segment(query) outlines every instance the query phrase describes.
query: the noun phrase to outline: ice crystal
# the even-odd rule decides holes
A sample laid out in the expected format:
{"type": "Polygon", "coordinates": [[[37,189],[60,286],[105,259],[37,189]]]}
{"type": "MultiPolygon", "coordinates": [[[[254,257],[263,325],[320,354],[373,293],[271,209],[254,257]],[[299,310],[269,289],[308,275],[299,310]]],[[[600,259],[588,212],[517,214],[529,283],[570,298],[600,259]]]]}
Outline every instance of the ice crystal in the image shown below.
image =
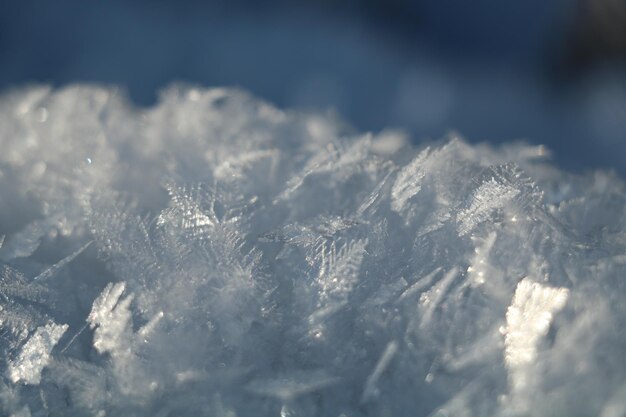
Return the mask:
{"type": "Polygon", "coordinates": [[[522,144],[470,145],[454,134],[428,146],[413,146],[400,131],[360,134],[330,116],[279,110],[240,91],[174,86],[163,92],[158,106],[136,109],[114,88],[74,86],[55,91],[42,86],[18,90],[0,97],[0,349],[5,360],[0,364],[0,414],[11,416],[389,416],[471,416],[622,415],[626,409],[626,334],[622,328],[626,315],[626,188],[616,175],[599,171],[581,176],[563,172],[548,161],[546,149],[522,144]]]}
{"type": "Polygon", "coordinates": [[[68,326],[51,323],[38,328],[25,344],[18,356],[14,361],[10,361],[8,367],[9,378],[13,383],[22,382],[36,385],[40,383],[41,379],[41,371],[50,361],[50,355],[52,349],[67,330],[68,326]]]}

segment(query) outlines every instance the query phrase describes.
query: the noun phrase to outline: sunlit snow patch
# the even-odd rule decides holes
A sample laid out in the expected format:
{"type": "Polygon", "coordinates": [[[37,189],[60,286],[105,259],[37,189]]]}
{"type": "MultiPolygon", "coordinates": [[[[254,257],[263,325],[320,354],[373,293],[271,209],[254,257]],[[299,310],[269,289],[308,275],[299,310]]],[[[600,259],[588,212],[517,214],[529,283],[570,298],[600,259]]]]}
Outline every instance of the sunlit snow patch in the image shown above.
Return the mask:
{"type": "Polygon", "coordinates": [[[517,286],[511,305],[507,308],[506,319],[506,326],[503,330],[505,346],[505,361],[510,373],[511,388],[513,392],[522,390],[528,385],[527,376],[525,371],[527,366],[533,363],[537,355],[537,349],[541,339],[547,335],[555,313],[559,312],[566,304],[569,292],[566,288],[557,288],[549,287],[533,281],[525,277],[517,286]]]}

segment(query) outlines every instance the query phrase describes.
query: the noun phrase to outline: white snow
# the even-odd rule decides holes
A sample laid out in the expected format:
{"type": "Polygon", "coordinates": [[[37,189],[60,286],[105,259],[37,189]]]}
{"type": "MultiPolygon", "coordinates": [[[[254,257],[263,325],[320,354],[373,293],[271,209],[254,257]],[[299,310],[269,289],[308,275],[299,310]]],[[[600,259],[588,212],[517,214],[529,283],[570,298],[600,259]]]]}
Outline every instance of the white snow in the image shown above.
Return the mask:
{"type": "Polygon", "coordinates": [[[145,109],[133,107],[116,88],[77,85],[58,90],[36,86],[5,94],[0,100],[0,351],[6,359],[0,366],[0,415],[143,416],[410,416],[619,415],[625,410],[626,302],[626,186],[617,175],[601,171],[578,176],[558,169],[544,148],[517,143],[498,146],[469,145],[455,134],[424,147],[411,144],[401,131],[358,134],[334,117],[281,110],[237,90],[174,86],[163,92],[158,105],[145,109]]]}
{"type": "Polygon", "coordinates": [[[506,312],[506,326],[503,330],[504,340],[504,360],[509,372],[509,378],[512,392],[516,393],[525,389],[529,384],[527,372],[527,367],[536,361],[539,343],[547,334],[553,319],[553,315],[563,309],[567,301],[569,291],[565,288],[553,288],[544,286],[525,277],[517,286],[513,299],[506,312]]]}
{"type": "Polygon", "coordinates": [[[22,348],[16,359],[9,362],[8,369],[9,378],[14,383],[23,382],[21,383],[36,385],[40,383],[42,370],[48,365],[51,359],[51,351],[68,328],[68,325],[58,325],[54,323],[49,323],[44,326],[38,327],[34,334],[30,337],[22,348]]]}

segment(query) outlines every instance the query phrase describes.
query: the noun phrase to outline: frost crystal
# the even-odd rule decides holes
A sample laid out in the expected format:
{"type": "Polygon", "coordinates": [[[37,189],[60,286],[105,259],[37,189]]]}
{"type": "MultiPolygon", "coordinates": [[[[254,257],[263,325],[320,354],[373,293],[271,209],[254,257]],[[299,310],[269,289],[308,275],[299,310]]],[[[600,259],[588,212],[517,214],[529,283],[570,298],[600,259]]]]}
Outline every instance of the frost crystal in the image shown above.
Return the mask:
{"type": "Polygon", "coordinates": [[[455,134],[424,147],[411,145],[400,131],[360,134],[329,116],[279,110],[240,91],[174,86],[163,92],[158,106],[136,109],[114,88],[74,86],[55,91],[43,86],[17,90],[0,97],[0,196],[0,251],[0,395],[0,416],[206,416],[217,417],[304,416],[521,416],[571,415],[613,417],[625,414],[626,302],[626,187],[620,177],[600,171],[583,175],[569,174],[548,163],[545,149],[521,144],[469,145],[455,134]]]}
{"type": "Polygon", "coordinates": [[[87,319],[92,329],[96,328],[94,335],[94,348],[101,353],[103,352],[116,351],[119,345],[128,339],[123,335],[128,328],[131,315],[129,308],[132,297],[128,297],[118,303],[119,300],[125,288],[125,282],[113,284],[108,284],[100,295],[93,303],[92,310],[87,319]]]}
{"type": "MultiPolygon", "coordinates": [[[[563,309],[567,301],[569,291],[565,288],[553,288],[544,286],[525,278],[518,284],[511,305],[507,308],[506,319],[506,326],[503,330],[505,347],[504,351],[505,359],[505,364],[509,370],[512,394],[516,394],[526,388],[529,384],[528,366],[533,364],[536,360],[539,343],[548,333],[554,314],[563,309]]],[[[531,408],[528,403],[523,408],[531,408]]]]}
{"type": "Polygon", "coordinates": [[[519,194],[519,190],[507,185],[501,184],[493,179],[481,185],[475,192],[469,207],[459,212],[458,216],[459,230],[459,235],[464,235],[472,231],[479,223],[488,219],[494,210],[501,208],[513,198],[519,194]]]}
{"type": "Polygon", "coordinates": [[[20,382],[36,385],[40,383],[42,369],[48,365],[51,359],[51,351],[68,328],[68,325],[59,325],[51,323],[41,327],[38,327],[34,334],[30,337],[15,360],[9,362],[8,371],[11,381],[15,383],[20,382]]]}
{"type": "Polygon", "coordinates": [[[541,337],[547,335],[553,314],[563,308],[567,300],[568,290],[564,288],[555,288],[545,287],[526,278],[518,284],[512,303],[507,310],[506,317],[507,326],[504,331],[505,339],[505,362],[510,369],[514,370],[534,361],[537,353],[537,345],[541,337]]]}

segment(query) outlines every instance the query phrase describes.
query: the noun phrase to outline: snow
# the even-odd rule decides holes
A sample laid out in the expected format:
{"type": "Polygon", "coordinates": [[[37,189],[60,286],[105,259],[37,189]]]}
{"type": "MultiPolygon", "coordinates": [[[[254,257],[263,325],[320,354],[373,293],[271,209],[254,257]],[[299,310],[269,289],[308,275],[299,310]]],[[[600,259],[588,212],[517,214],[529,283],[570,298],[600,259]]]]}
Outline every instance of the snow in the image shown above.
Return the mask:
{"type": "MultiPolygon", "coordinates": [[[[544,286],[525,277],[517,286],[513,299],[506,313],[506,326],[502,331],[504,338],[505,364],[509,371],[510,389],[516,396],[520,391],[524,391],[529,384],[527,372],[528,365],[534,363],[537,358],[539,342],[548,334],[554,314],[563,309],[567,301],[569,291],[565,288],[553,288],[544,286]]],[[[525,403],[524,409],[530,408],[531,404],[525,403]]]]}
{"type": "Polygon", "coordinates": [[[68,325],[59,325],[51,323],[44,326],[38,327],[34,334],[28,340],[23,347],[18,356],[14,361],[10,361],[8,367],[8,372],[10,380],[14,383],[22,382],[26,384],[31,384],[36,385],[40,383],[42,369],[47,366],[50,361],[50,355],[52,350],[67,329],[68,325]]]}
{"type": "Polygon", "coordinates": [[[238,90],[171,86],[153,108],[134,108],[116,88],[78,85],[59,90],[43,87],[21,89],[0,97],[0,349],[6,360],[0,366],[0,414],[5,415],[140,416],[469,416],[622,415],[624,410],[626,337],[622,324],[626,318],[626,187],[616,174],[599,171],[577,176],[559,169],[546,149],[513,142],[497,147],[467,144],[455,133],[427,146],[412,145],[401,131],[360,134],[333,116],[282,110],[238,90]]]}

